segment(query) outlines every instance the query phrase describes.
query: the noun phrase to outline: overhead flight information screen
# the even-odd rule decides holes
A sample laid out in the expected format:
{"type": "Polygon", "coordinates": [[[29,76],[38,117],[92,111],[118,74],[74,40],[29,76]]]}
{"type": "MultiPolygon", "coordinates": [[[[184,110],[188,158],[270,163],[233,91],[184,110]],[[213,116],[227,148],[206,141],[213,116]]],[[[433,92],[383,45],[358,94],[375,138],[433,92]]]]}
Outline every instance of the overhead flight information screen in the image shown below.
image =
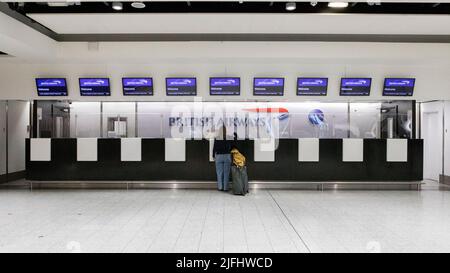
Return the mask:
{"type": "Polygon", "coordinates": [[[196,78],[166,78],[166,95],[169,96],[195,96],[197,92],[197,89],[196,78]]]}
{"type": "Polygon", "coordinates": [[[341,80],[340,93],[341,96],[368,96],[370,95],[371,83],[371,78],[342,78],[341,80]]]}
{"type": "Polygon", "coordinates": [[[415,79],[413,78],[386,78],[384,82],[383,95],[384,96],[412,96],[413,94],[415,83],[415,79]]]}
{"type": "Polygon", "coordinates": [[[326,96],[327,94],[328,80],[327,78],[298,78],[297,81],[297,95],[300,96],[326,96]]]}
{"type": "Polygon", "coordinates": [[[80,92],[81,96],[110,96],[110,86],[109,79],[107,78],[80,78],[79,81],[80,88],[80,92]]]}
{"type": "Polygon", "coordinates": [[[210,95],[240,95],[240,78],[236,77],[232,77],[228,78],[224,77],[216,77],[214,78],[210,78],[210,95]]]}
{"type": "Polygon", "coordinates": [[[253,95],[274,96],[283,96],[284,92],[284,78],[254,78],[253,91],[253,95]]]}
{"type": "Polygon", "coordinates": [[[122,78],[123,94],[124,95],[138,96],[141,95],[153,95],[153,82],[152,78],[122,78]]]}
{"type": "Polygon", "coordinates": [[[65,78],[36,78],[36,84],[37,88],[38,96],[66,96],[68,95],[68,91],[67,87],[66,80],[65,78]]]}

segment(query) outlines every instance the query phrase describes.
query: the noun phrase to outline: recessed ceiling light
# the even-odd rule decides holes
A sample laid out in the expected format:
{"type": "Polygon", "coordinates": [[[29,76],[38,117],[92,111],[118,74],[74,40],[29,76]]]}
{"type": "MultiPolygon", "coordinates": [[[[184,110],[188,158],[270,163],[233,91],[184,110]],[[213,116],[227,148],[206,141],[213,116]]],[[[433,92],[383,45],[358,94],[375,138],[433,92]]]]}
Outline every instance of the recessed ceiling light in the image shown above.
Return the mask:
{"type": "Polygon", "coordinates": [[[120,2],[114,2],[112,3],[112,7],[114,10],[118,10],[118,11],[123,9],[123,4],[120,2]]]}
{"type": "Polygon", "coordinates": [[[141,2],[132,2],[131,5],[133,8],[141,9],[146,7],[145,3],[141,2]]]}
{"type": "Polygon", "coordinates": [[[344,8],[348,7],[348,2],[329,2],[328,5],[328,7],[335,8],[344,8]]]}
{"type": "Polygon", "coordinates": [[[286,10],[288,11],[292,11],[296,9],[296,3],[294,2],[290,2],[286,3],[286,10]]]}

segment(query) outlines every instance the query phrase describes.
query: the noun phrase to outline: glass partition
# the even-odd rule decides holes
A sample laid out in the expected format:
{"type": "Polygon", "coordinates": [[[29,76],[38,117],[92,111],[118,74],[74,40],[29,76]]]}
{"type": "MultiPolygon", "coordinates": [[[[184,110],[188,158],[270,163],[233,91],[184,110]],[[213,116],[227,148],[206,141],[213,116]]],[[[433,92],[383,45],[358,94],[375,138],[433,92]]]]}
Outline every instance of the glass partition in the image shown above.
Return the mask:
{"type": "Polygon", "coordinates": [[[48,138],[63,138],[70,137],[70,103],[66,101],[36,101],[35,104],[36,117],[35,120],[35,134],[37,137],[48,138]]]}
{"type": "Polygon", "coordinates": [[[381,103],[349,103],[349,128],[350,138],[380,138],[380,127],[381,107],[381,103]]]}
{"type": "Polygon", "coordinates": [[[241,139],[268,138],[373,138],[414,138],[415,108],[415,101],[351,102],[197,102],[75,102],[53,101],[36,101],[36,125],[37,137],[103,137],[107,138],[130,137],[157,138],[180,137],[190,139],[213,138],[221,126],[226,125],[228,137],[241,139]]]}
{"type": "Polygon", "coordinates": [[[290,127],[290,133],[284,137],[288,138],[348,138],[348,107],[347,103],[302,103],[295,106],[289,119],[290,127]]]}
{"type": "Polygon", "coordinates": [[[111,138],[130,137],[136,137],[136,102],[104,102],[102,109],[102,133],[103,137],[111,138]]]}
{"type": "Polygon", "coordinates": [[[101,102],[72,102],[70,109],[70,134],[72,138],[80,138],[97,137],[101,137],[101,102]]]}
{"type": "Polygon", "coordinates": [[[416,133],[415,129],[416,117],[415,101],[388,101],[381,103],[381,138],[416,138],[416,133]]]}
{"type": "Polygon", "coordinates": [[[162,129],[163,115],[161,109],[154,108],[155,104],[154,103],[142,102],[137,102],[137,127],[138,137],[155,138],[163,138],[164,136],[162,129]]]}

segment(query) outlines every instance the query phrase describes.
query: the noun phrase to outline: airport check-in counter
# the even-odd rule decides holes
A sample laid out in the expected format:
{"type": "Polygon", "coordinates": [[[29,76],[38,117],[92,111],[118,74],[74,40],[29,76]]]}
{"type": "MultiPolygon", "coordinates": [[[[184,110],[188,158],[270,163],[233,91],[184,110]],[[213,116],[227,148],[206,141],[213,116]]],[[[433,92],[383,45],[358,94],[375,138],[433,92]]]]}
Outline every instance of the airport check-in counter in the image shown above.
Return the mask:
{"type": "MultiPolygon", "coordinates": [[[[142,138],[54,138],[34,138],[26,140],[26,176],[27,180],[48,181],[163,181],[183,180],[190,181],[214,181],[216,177],[212,153],[213,140],[158,139],[142,138]]],[[[281,139],[273,141],[265,139],[237,140],[235,145],[246,156],[249,180],[258,181],[388,181],[421,181],[423,176],[423,141],[418,139],[328,139],[304,138],[302,139],[281,139]]]]}

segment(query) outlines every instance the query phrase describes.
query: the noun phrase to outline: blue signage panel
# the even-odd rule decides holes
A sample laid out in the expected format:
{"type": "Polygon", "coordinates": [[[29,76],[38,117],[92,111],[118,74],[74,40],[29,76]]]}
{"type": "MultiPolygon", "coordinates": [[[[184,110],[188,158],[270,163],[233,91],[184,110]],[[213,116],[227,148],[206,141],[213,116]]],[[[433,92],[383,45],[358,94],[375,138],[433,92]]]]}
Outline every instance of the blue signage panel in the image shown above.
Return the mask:
{"type": "Polygon", "coordinates": [[[80,92],[81,96],[110,96],[110,88],[109,79],[107,78],[80,78],[79,81],[80,88],[80,92]]]}
{"type": "Polygon", "coordinates": [[[217,78],[210,78],[210,95],[240,95],[240,78],[236,77],[221,77],[217,78]]]}
{"type": "Polygon", "coordinates": [[[326,78],[297,78],[297,95],[300,96],[327,96],[328,79],[326,78]]]}
{"type": "Polygon", "coordinates": [[[153,82],[152,78],[122,78],[123,95],[139,96],[144,95],[153,95],[153,82]]]}
{"type": "Polygon", "coordinates": [[[65,78],[37,78],[36,81],[38,96],[67,96],[68,94],[67,86],[65,78]]]}
{"type": "Polygon", "coordinates": [[[384,96],[412,96],[413,94],[414,87],[415,83],[415,79],[413,78],[386,78],[384,82],[383,95],[384,96]]]}
{"type": "Polygon", "coordinates": [[[370,95],[371,83],[371,78],[342,78],[341,80],[340,93],[341,96],[368,96],[370,95]]]}
{"type": "Polygon", "coordinates": [[[196,78],[166,78],[166,95],[169,96],[195,96],[197,92],[196,78]]]}
{"type": "Polygon", "coordinates": [[[284,92],[284,78],[254,78],[253,91],[253,95],[274,96],[283,96],[284,92]]]}

